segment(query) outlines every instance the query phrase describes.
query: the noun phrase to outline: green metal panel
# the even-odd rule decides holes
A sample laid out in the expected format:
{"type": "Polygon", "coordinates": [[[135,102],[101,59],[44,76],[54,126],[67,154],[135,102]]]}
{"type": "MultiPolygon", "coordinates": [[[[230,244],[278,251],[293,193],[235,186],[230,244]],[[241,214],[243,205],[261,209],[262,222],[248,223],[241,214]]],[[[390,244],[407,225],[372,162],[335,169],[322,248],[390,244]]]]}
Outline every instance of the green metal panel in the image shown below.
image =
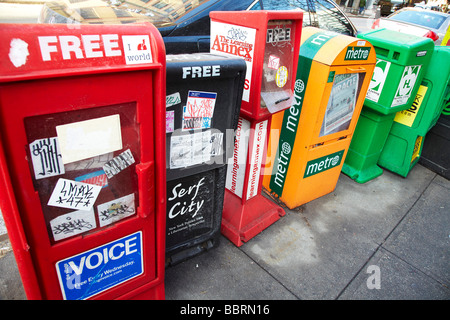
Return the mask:
{"type": "Polygon", "coordinates": [[[360,183],[364,183],[381,175],[383,171],[377,164],[381,153],[392,126],[396,113],[409,108],[414,100],[428,66],[434,50],[434,43],[430,38],[419,37],[385,29],[379,29],[358,35],[359,38],[369,41],[374,47],[377,55],[377,62],[364,104],[342,171],[356,181],[360,183]]]}
{"type": "Polygon", "coordinates": [[[395,118],[383,150],[380,156],[378,163],[382,167],[405,177],[416,163],[418,162],[421,152],[426,134],[436,123],[442,111],[450,97],[450,47],[442,46],[437,46],[434,51],[429,66],[422,82],[422,86],[414,101],[409,109],[399,112],[395,118]],[[425,94],[421,94],[424,90],[425,94]]]}

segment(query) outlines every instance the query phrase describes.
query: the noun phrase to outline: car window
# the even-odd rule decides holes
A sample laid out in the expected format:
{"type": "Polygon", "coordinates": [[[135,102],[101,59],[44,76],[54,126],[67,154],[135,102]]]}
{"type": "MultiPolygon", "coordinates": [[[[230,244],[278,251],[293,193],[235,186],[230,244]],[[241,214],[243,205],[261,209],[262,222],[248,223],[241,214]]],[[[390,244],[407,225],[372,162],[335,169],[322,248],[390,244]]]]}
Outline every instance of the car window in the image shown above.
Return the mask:
{"type": "Polygon", "coordinates": [[[251,4],[247,10],[262,10],[263,8],[261,6],[261,1],[257,0],[255,1],[251,4]]]}
{"type": "Polygon", "coordinates": [[[327,30],[334,31],[338,33],[350,35],[354,36],[354,31],[347,17],[329,0],[263,0],[264,9],[269,10],[295,10],[301,9],[305,11],[303,19],[303,26],[312,26],[327,30]]]}
{"type": "Polygon", "coordinates": [[[439,29],[446,19],[445,17],[431,12],[422,12],[416,11],[407,10],[403,11],[400,11],[393,15],[388,18],[393,20],[411,23],[416,24],[430,28],[439,29]]]}

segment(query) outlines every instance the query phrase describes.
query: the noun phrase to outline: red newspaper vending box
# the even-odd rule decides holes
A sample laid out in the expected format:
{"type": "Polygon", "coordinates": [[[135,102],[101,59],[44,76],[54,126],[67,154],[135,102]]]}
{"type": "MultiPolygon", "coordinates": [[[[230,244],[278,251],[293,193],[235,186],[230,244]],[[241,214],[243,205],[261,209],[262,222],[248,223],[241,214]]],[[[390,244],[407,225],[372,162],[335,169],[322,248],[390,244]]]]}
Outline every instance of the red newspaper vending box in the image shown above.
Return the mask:
{"type": "Polygon", "coordinates": [[[291,106],[299,51],[303,16],[301,11],[263,11],[211,12],[211,35],[210,52],[230,56],[238,56],[244,59],[247,65],[246,76],[232,162],[228,163],[228,168],[221,230],[224,235],[238,247],[286,214],[282,208],[262,195],[262,178],[272,114],[281,111],[291,106]]]}
{"type": "Polygon", "coordinates": [[[4,24],[0,29],[0,122],[0,202],[2,212],[28,299],[164,299],[165,219],[165,53],[162,37],[152,24],[120,25],[28,25],[4,24]]]}

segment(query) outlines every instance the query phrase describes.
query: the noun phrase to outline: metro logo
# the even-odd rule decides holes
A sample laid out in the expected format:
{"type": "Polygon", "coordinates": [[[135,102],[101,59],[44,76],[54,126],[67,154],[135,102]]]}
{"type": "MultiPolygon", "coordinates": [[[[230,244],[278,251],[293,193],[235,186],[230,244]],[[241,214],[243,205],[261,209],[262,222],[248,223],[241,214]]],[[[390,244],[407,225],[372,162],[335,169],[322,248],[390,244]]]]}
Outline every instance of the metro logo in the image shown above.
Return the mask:
{"type": "Polygon", "coordinates": [[[304,179],[311,176],[331,169],[340,165],[345,150],[341,150],[332,154],[312,160],[307,163],[304,175],[304,179]]]}
{"type": "Polygon", "coordinates": [[[347,49],[346,54],[344,60],[366,60],[368,59],[371,47],[356,47],[358,46],[353,47],[349,46],[347,49]]]}

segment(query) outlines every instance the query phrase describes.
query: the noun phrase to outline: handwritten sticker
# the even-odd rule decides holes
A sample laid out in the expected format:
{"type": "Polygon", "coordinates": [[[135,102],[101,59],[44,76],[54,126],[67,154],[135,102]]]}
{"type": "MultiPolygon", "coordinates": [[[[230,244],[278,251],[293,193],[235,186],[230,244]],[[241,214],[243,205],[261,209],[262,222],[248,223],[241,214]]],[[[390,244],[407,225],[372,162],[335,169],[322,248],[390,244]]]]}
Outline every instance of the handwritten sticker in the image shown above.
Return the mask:
{"type": "Polygon", "coordinates": [[[268,67],[275,70],[279,70],[278,69],[280,65],[280,58],[276,56],[272,55],[269,56],[268,67]]]}
{"type": "Polygon", "coordinates": [[[211,127],[211,120],[213,116],[217,94],[217,93],[194,91],[188,91],[188,97],[187,102],[183,109],[183,123],[182,130],[202,129],[211,127]]]}
{"type": "Polygon", "coordinates": [[[120,154],[109,161],[103,166],[103,170],[104,170],[108,178],[112,178],[112,177],[131,165],[135,162],[135,160],[130,150],[128,149],[120,154]]]}
{"type": "Polygon", "coordinates": [[[59,145],[57,137],[51,137],[53,138],[40,139],[36,140],[29,145],[34,172],[36,179],[40,179],[63,174],[65,173],[64,169],[64,165],[61,158],[61,154],[59,145]]]}
{"type": "Polygon", "coordinates": [[[95,214],[92,208],[90,211],[84,211],[80,210],[67,213],[56,218],[50,221],[50,225],[55,242],[58,241],[96,228],[95,214]]]}
{"type": "Polygon", "coordinates": [[[181,100],[179,92],[177,92],[166,96],[166,108],[170,107],[177,104],[181,103],[181,100]]]}
{"type": "Polygon", "coordinates": [[[187,167],[209,161],[213,153],[218,151],[217,148],[219,143],[221,145],[223,137],[215,134],[211,135],[211,130],[200,132],[193,134],[185,134],[171,137],[170,158],[170,169],[187,167]],[[213,146],[215,147],[213,151],[213,146]]]}
{"type": "Polygon", "coordinates": [[[68,164],[65,165],[65,172],[83,170],[97,169],[101,169],[104,165],[107,162],[113,159],[114,155],[114,152],[110,152],[105,154],[79,161],[68,164]]]}
{"type": "Polygon", "coordinates": [[[99,170],[94,172],[83,175],[75,178],[74,180],[89,184],[91,184],[99,186],[103,188],[107,186],[108,184],[108,180],[106,175],[104,171],[103,170],[99,170]]]}
{"type": "Polygon", "coordinates": [[[136,213],[135,206],[135,198],[134,193],[129,195],[128,195],[108,202],[97,206],[97,209],[99,217],[100,226],[102,227],[111,224],[136,213]]]}
{"type": "Polygon", "coordinates": [[[65,164],[85,159],[122,149],[122,142],[120,122],[120,116],[117,114],[109,116],[56,126],[57,135],[61,149],[63,163],[65,164]]]}
{"type": "Polygon", "coordinates": [[[169,133],[174,132],[174,111],[166,111],[166,133],[169,133]]]}
{"type": "Polygon", "coordinates": [[[65,208],[89,211],[92,207],[99,194],[102,187],[98,186],[75,181],[60,178],[57,183],[48,202],[48,206],[53,206],[65,208]]]}

